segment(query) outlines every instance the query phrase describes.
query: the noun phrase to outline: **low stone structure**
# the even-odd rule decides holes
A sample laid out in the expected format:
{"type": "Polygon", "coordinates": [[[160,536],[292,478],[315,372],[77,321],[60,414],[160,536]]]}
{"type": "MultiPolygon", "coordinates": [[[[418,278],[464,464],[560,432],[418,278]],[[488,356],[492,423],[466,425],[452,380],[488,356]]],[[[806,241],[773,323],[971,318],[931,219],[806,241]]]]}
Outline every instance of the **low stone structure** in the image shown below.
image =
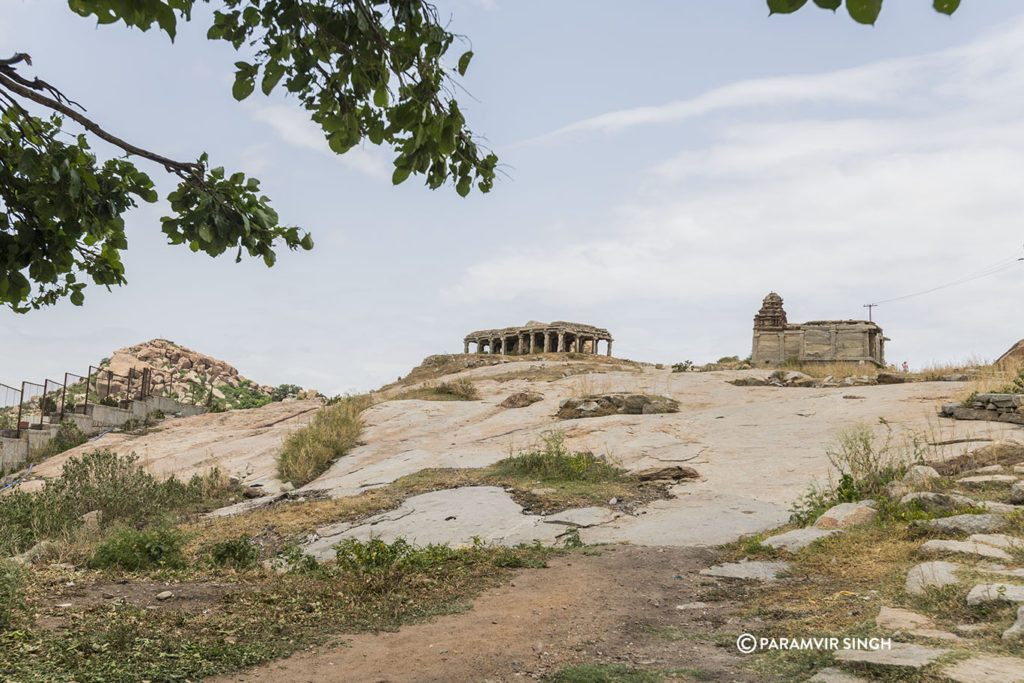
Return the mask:
{"type": "Polygon", "coordinates": [[[953,403],[943,405],[940,411],[940,416],[964,420],[974,420],[1006,422],[1024,425],[1024,394],[977,394],[969,401],[965,403],[953,403]]]}
{"type": "Polygon", "coordinates": [[[475,353],[520,354],[548,352],[575,352],[597,354],[599,341],[607,342],[606,355],[611,357],[613,339],[608,330],[584,324],[561,321],[546,323],[531,321],[523,326],[474,331],[464,337],[464,353],[470,353],[470,344],[476,344],[475,353]]]}
{"type": "Polygon", "coordinates": [[[793,360],[803,363],[854,362],[869,362],[884,368],[884,346],[885,338],[880,327],[871,321],[855,320],[824,320],[795,324],[788,323],[781,296],[772,291],[764,299],[760,310],[754,319],[753,343],[751,361],[754,366],[774,366],[793,360]]]}

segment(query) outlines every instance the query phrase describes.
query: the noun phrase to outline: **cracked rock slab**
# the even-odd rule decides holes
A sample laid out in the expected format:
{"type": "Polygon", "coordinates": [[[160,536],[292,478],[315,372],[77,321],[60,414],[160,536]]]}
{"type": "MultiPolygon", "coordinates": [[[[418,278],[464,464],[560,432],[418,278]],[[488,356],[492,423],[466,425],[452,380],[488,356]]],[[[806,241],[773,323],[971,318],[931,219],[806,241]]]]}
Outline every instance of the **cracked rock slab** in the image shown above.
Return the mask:
{"type": "Polygon", "coordinates": [[[919,669],[931,663],[941,656],[952,651],[948,649],[933,648],[910,644],[893,642],[890,649],[866,650],[840,650],[834,651],[834,656],[841,661],[919,669]]]}
{"type": "Polygon", "coordinates": [[[973,534],[966,540],[978,543],[983,543],[992,546],[1004,549],[1019,549],[1024,550],[1024,539],[1019,538],[1003,534],[973,534]]]}
{"type": "Polygon", "coordinates": [[[588,507],[567,510],[546,516],[544,522],[550,524],[558,524],[586,528],[606,523],[616,519],[619,515],[611,510],[600,507],[588,507]]]}
{"type": "Polygon", "coordinates": [[[1010,485],[1018,481],[1018,477],[1011,475],[991,474],[993,475],[984,475],[965,477],[957,480],[957,483],[966,487],[979,487],[998,484],[1010,485]]]}
{"type": "Polygon", "coordinates": [[[969,534],[980,533],[990,533],[998,530],[1006,524],[1006,520],[1002,516],[994,514],[963,514],[922,521],[918,525],[929,529],[946,533],[965,533],[969,534]]]}
{"type": "Polygon", "coordinates": [[[816,520],[814,527],[821,529],[836,529],[847,528],[873,522],[877,514],[876,510],[871,506],[858,503],[842,503],[827,510],[816,520]]]}
{"type": "Polygon", "coordinates": [[[727,563],[713,566],[700,571],[700,575],[712,576],[722,578],[732,578],[749,580],[770,581],[776,580],[779,574],[789,569],[791,564],[781,561],[744,561],[737,563],[727,563]]]}
{"type": "Polygon", "coordinates": [[[803,528],[794,530],[765,539],[761,544],[776,548],[780,548],[792,552],[796,552],[821,539],[840,532],[841,530],[831,529],[803,528]]]}
{"type": "Polygon", "coordinates": [[[942,674],[959,683],[1008,683],[1024,681],[1024,659],[1012,657],[981,655],[959,662],[943,669],[942,674]]]}
{"type": "Polygon", "coordinates": [[[401,537],[413,545],[441,544],[458,545],[471,543],[476,536],[486,542],[507,545],[532,542],[536,539],[546,544],[554,544],[556,535],[564,529],[557,526],[543,524],[543,517],[522,514],[522,507],[515,503],[501,487],[466,487],[430,492],[409,498],[397,509],[376,515],[357,523],[321,528],[327,535],[311,543],[306,551],[319,559],[334,557],[333,546],[349,537],[364,541],[377,537],[389,543],[401,537]]]}
{"type": "Polygon", "coordinates": [[[958,553],[999,560],[1011,561],[1012,557],[1005,550],[983,543],[967,541],[939,540],[931,540],[924,543],[920,548],[920,552],[927,554],[950,553],[958,553]]]}

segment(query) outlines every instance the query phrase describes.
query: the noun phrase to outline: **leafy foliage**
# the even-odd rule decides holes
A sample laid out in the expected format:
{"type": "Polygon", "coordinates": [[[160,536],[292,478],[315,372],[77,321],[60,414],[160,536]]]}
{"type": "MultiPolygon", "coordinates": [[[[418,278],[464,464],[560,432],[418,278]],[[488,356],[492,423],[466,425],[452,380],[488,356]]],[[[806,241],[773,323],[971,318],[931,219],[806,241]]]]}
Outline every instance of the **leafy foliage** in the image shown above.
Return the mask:
{"type": "Polygon", "coordinates": [[[621,480],[626,471],[603,462],[588,452],[571,452],[564,446],[564,435],[560,432],[555,431],[544,434],[542,447],[500,460],[492,466],[494,472],[511,476],[528,476],[542,482],[563,481],[579,481],[602,482],[621,480]]]}
{"type": "Polygon", "coordinates": [[[247,569],[253,567],[258,563],[260,555],[259,546],[250,536],[242,536],[237,538],[224,540],[214,544],[209,551],[210,562],[216,566],[229,566],[238,569],[247,569]]]}
{"type": "Polygon", "coordinates": [[[94,568],[119,568],[129,571],[135,571],[161,568],[182,569],[186,564],[183,548],[186,536],[177,528],[161,526],[142,530],[127,528],[115,531],[99,545],[89,564],[94,568]]]}
{"type": "Polygon", "coordinates": [[[282,401],[290,395],[296,395],[302,391],[302,387],[298,385],[285,383],[275,388],[271,394],[271,400],[277,402],[282,401]]]}
{"type": "MultiPolygon", "coordinates": [[[[259,190],[259,180],[211,166],[205,152],[194,162],[176,161],[133,145],[102,129],[56,88],[42,80],[25,78],[17,69],[31,65],[30,56],[20,53],[0,62],[0,302],[20,313],[68,299],[81,306],[87,281],[108,287],[126,283],[121,254],[127,247],[122,216],[139,202],[157,200],[151,179],[125,158],[99,163],[81,134],[70,144],[59,139],[67,118],[126,153],[155,162],[180,181],[168,197],[173,214],[162,218],[162,229],[169,241],[215,257],[232,248],[273,266],[279,243],[293,250],[313,248],[312,238],[297,227],[279,225],[279,217],[259,190]],[[54,113],[47,121],[32,115],[26,107],[38,106],[54,113]]],[[[418,173],[432,189],[451,182],[463,197],[474,187],[485,193],[493,187],[497,157],[478,146],[452,94],[451,79],[465,74],[474,53],[467,51],[448,63],[455,36],[441,25],[434,7],[423,0],[323,0],[220,0],[207,36],[254,54],[253,62],[235,61],[234,98],[244,100],[259,88],[266,96],[279,86],[298,99],[335,153],[342,154],[364,141],[395,149],[393,182],[397,184],[418,173]]],[[[179,20],[189,21],[196,0],[67,0],[71,10],[105,25],[118,22],[145,31],[155,26],[174,40],[179,20]]]]}
{"type": "Polygon", "coordinates": [[[12,624],[17,615],[25,610],[24,600],[25,574],[22,568],[12,561],[5,559],[0,559],[0,633],[6,631],[12,624]]]}
{"type": "MultiPolygon", "coordinates": [[[[846,0],[846,8],[850,16],[859,23],[873,25],[879,16],[882,6],[883,0],[846,0]]],[[[787,14],[797,11],[806,4],[808,0],[766,0],[770,14],[787,14]]],[[[933,0],[933,8],[938,12],[949,15],[953,14],[958,8],[961,0],[933,0]]],[[[814,4],[820,8],[835,11],[843,4],[843,0],[814,0],[814,4]]]]}

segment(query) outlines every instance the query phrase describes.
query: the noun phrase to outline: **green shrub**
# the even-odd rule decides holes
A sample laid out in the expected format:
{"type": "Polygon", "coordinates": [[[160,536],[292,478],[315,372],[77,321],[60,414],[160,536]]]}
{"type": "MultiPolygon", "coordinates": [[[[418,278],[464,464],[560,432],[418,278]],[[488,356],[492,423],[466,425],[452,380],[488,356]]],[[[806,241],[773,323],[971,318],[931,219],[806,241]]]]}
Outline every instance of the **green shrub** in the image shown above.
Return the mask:
{"type": "Polygon", "coordinates": [[[282,480],[299,487],[311,481],[324,472],[334,460],[342,456],[357,444],[362,427],[361,412],[373,402],[368,395],[349,396],[339,402],[321,409],[309,424],[293,433],[286,440],[278,460],[278,467],[282,480]]]}
{"type": "Polygon", "coordinates": [[[676,373],[685,372],[689,371],[693,366],[693,362],[689,360],[680,363],[676,363],[672,365],[672,372],[676,373]]]}
{"type": "Polygon", "coordinates": [[[186,566],[186,560],[182,549],[185,542],[184,532],[172,527],[161,526],[138,530],[130,528],[117,529],[99,545],[89,564],[91,568],[118,568],[130,571],[148,570],[158,568],[180,569],[186,566]]]}
{"type": "Polygon", "coordinates": [[[271,395],[266,394],[254,383],[249,380],[241,380],[236,388],[226,384],[217,387],[224,396],[223,402],[227,409],[247,409],[261,407],[273,401],[271,395]]]}
{"type": "Polygon", "coordinates": [[[16,490],[0,497],[0,555],[21,552],[40,540],[66,537],[82,525],[80,516],[94,510],[100,512],[100,522],[103,527],[122,525],[140,528],[169,513],[212,508],[222,503],[232,494],[229,483],[214,469],[204,476],[196,475],[187,484],[172,478],[159,482],[139,465],[134,454],[120,455],[108,450],[96,450],[68,459],[59,477],[48,481],[39,492],[27,493],[16,490]]]}
{"type": "Polygon", "coordinates": [[[222,541],[215,544],[209,549],[210,562],[216,566],[229,566],[239,569],[247,569],[253,567],[259,562],[260,554],[259,546],[250,536],[242,536],[238,538],[222,541]]]}
{"type": "Polygon", "coordinates": [[[55,435],[33,458],[39,460],[48,458],[85,443],[88,439],[87,435],[78,427],[77,423],[72,420],[65,420],[59,426],[55,435]]]}
{"type": "Polygon", "coordinates": [[[0,559],[0,632],[8,630],[14,622],[18,614],[25,611],[24,599],[25,575],[23,568],[8,559],[0,559]]]}
{"type": "Polygon", "coordinates": [[[528,451],[500,460],[492,466],[496,474],[500,475],[530,478],[542,481],[578,481],[601,482],[616,481],[621,479],[626,471],[603,462],[588,452],[571,452],[564,446],[564,434],[558,431],[551,431],[543,436],[543,447],[528,451]]]}

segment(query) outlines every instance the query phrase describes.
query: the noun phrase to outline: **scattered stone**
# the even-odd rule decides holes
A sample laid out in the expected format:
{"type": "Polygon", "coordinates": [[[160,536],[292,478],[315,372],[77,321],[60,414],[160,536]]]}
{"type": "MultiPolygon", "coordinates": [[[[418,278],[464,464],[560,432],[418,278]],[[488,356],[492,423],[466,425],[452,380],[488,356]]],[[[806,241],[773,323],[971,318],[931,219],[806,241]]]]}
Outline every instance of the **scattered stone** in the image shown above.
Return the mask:
{"type": "Polygon", "coordinates": [[[905,495],[913,489],[909,486],[900,481],[890,481],[885,486],[885,490],[887,497],[895,499],[905,495]]]}
{"type": "Polygon", "coordinates": [[[509,396],[499,404],[500,407],[513,409],[526,407],[540,401],[544,398],[543,394],[533,391],[524,391],[513,394],[509,396]]]}
{"type": "Polygon", "coordinates": [[[950,512],[959,508],[970,507],[976,505],[976,501],[966,496],[931,492],[915,492],[904,495],[900,500],[901,505],[908,505],[916,501],[922,509],[931,512],[950,512]]]}
{"type": "Polygon", "coordinates": [[[903,667],[917,669],[923,668],[939,657],[952,651],[951,650],[927,647],[911,644],[893,642],[890,649],[866,650],[837,650],[833,653],[836,659],[842,661],[903,667]]]}
{"type": "Polygon", "coordinates": [[[920,552],[927,554],[932,554],[952,552],[1008,561],[1012,560],[1011,556],[1003,550],[983,543],[964,541],[940,540],[929,540],[920,547],[920,552]]]}
{"type": "Polygon", "coordinates": [[[685,479],[695,479],[699,477],[699,473],[693,468],[682,466],[669,466],[646,469],[637,472],[632,476],[640,481],[671,480],[675,481],[685,479]]]}
{"type": "Polygon", "coordinates": [[[790,569],[790,564],[783,561],[750,561],[744,560],[738,563],[727,563],[710,567],[700,571],[701,575],[711,576],[723,578],[732,578],[749,580],[770,581],[776,580],[779,574],[790,569]]]}
{"type": "Polygon", "coordinates": [[[903,477],[903,483],[910,485],[922,485],[940,477],[939,473],[932,467],[923,465],[913,465],[903,477]]]}
{"type": "Polygon", "coordinates": [[[707,604],[703,602],[691,602],[693,603],[688,603],[677,605],[676,609],[680,610],[703,609],[707,607],[707,604]]]}
{"type": "Polygon", "coordinates": [[[1020,577],[1024,578],[1024,568],[1012,570],[990,568],[990,569],[981,568],[982,571],[986,573],[1001,575],[1015,577],[1020,577]]]}
{"type": "Polygon", "coordinates": [[[1015,474],[1017,474],[1024,475],[1024,464],[1018,464],[1013,467],[1013,470],[1015,474]]]}
{"type": "Polygon", "coordinates": [[[1013,485],[1011,492],[1010,502],[1015,505],[1024,505],[1024,483],[1017,483],[1013,485]]]}
{"type": "Polygon", "coordinates": [[[21,554],[10,558],[13,562],[24,565],[34,564],[38,562],[50,552],[56,548],[56,544],[48,540],[44,540],[37,543],[28,550],[21,554]]]}
{"type": "Polygon", "coordinates": [[[969,381],[970,377],[966,374],[947,374],[940,377],[940,381],[949,382],[964,382],[969,381]]]}
{"type": "Polygon", "coordinates": [[[168,600],[173,597],[173,593],[169,590],[165,590],[157,594],[154,598],[158,601],[164,601],[168,600]]]}
{"type": "Polygon", "coordinates": [[[111,599],[115,598],[115,595],[111,593],[107,592],[102,592],[101,595],[103,599],[111,599]]]}
{"type": "Polygon", "coordinates": [[[585,528],[609,522],[620,515],[603,507],[586,507],[567,510],[544,517],[544,523],[557,524],[585,528]]]}
{"type": "Polygon", "coordinates": [[[818,671],[807,683],[868,683],[867,679],[852,675],[839,669],[833,667],[829,667],[818,671]]]}
{"type": "Polygon", "coordinates": [[[281,492],[286,493],[294,490],[296,486],[290,482],[283,482],[280,488],[281,492]]]}
{"type": "Polygon", "coordinates": [[[956,626],[956,630],[962,634],[969,635],[981,632],[988,630],[989,626],[986,624],[960,624],[956,626]]]}
{"type": "Polygon", "coordinates": [[[881,385],[896,384],[905,383],[908,378],[904,375],[900,375],[889,373],[879,373],[876,377],[877,383],[881,385]]]}
{"type": "Polygon", "coordinates": [[[1019,538],[1002,534],[973,534],[966,540],[981,543],[1005,549],[1019,549],[1024,550],[1024,539],[1019,538]]]}
{"type": "Polygon", "coordinates": [[[975,585],[967,595],[967,603],[972,606],[990,602],[1002,601],[1009,602],[1024,602],[1024,586],[1004,583],[988,583],[975,585]]]}
{"type": "Polygon", "coordinates": [[[969,470],[966,474],[971,475],[975,475],[996,474],[1003,473],[1004,469],[1001,465],[995,464],[969,470]]]}
{"type": "Polygon", "coordinates": [[[1012,484],[1018,481],[1017,476],[1009,475],[994,474],[990,475],[982,475],[965,477],[957,480],[957,483],[968,488],[981,487],[996,484],[1012,484]]]}
{"type": "Polygon", "coordinates": [[[932,561],[917,565],[909,570],[905,584],[906,591],[913,595],[922,595],[927,587],[941,587],[958,583],[958,579],[954,572],[959,569],[958,565],[943,561],[932,561]]]}
{"type": "Polygon", "coordinates": [[[557,491],[557,489],[549,487],[543,487],[541,488],[530,489],[530,493],[537,496],[543,496],[555,494],[557,491]]]}
{"type": "Polygon", "coordinates": [[[1010,683],[1024,680],[1024,659],[1011,657],[988,655],[981,655],[958,662],[941,670],[943,675],[959,683],[1010,683]]]}
{"type": "Polygon", "coordinates": [[[1024,637],[1024,605],[1018,608],[1016,619],[1014,623],[1010,628],[1003,632],[1002,637],[1003,640],[1015,640],[1024,637]]]}
{"type": "Polygon", "coordinates": [[[763,541],[763,545],[767,545],[771,547],[784,549],[790,552],[796,552],[804,548],[821,539],[836,533],[841,533],[841,530],[833,529],[802,528],[771,537],[763,541]]]}
{"type": "Polygon", "coordinates": [[[1021,509],[1012,505],[1004,503],[992,501],[979,501],[977,504],[978,507],[983,508],[989,512],[1001,515],[1017,512],[1021,509]]]}
{"type": "Polygon", "coordinates": [[[608,501],[608,505],[615,505],[619,502],[617,498],[618,497],[613,497],[608,501]]]}
{"type": "Polygon", "coordinates": [[[605,416],[616,414],[644,414],[678,412],[678,402],[672,399],[663,397],[653,397],[642,394],[609,394],[604,395],[565,399],[561,403],[556,416],[561,419],[570,419],[605,416]]]}
{"type": "Polygon", "coordinates": [[[988,533],[996,531],[1006,525],[1006,520],[1001,516],[993,514],[963,514],[948,517],[916,522],[915,525],[945,533],[964,533],[968,534],[979,533],[988,533]]]}
{"type": "Polygon", "coordinates": [[[873,507],[856,503],[843,503],[829,509],[816,520],[814,527],[821,529],[843,529],[869,523],[875,520],[877,512],[873,507]]]}

